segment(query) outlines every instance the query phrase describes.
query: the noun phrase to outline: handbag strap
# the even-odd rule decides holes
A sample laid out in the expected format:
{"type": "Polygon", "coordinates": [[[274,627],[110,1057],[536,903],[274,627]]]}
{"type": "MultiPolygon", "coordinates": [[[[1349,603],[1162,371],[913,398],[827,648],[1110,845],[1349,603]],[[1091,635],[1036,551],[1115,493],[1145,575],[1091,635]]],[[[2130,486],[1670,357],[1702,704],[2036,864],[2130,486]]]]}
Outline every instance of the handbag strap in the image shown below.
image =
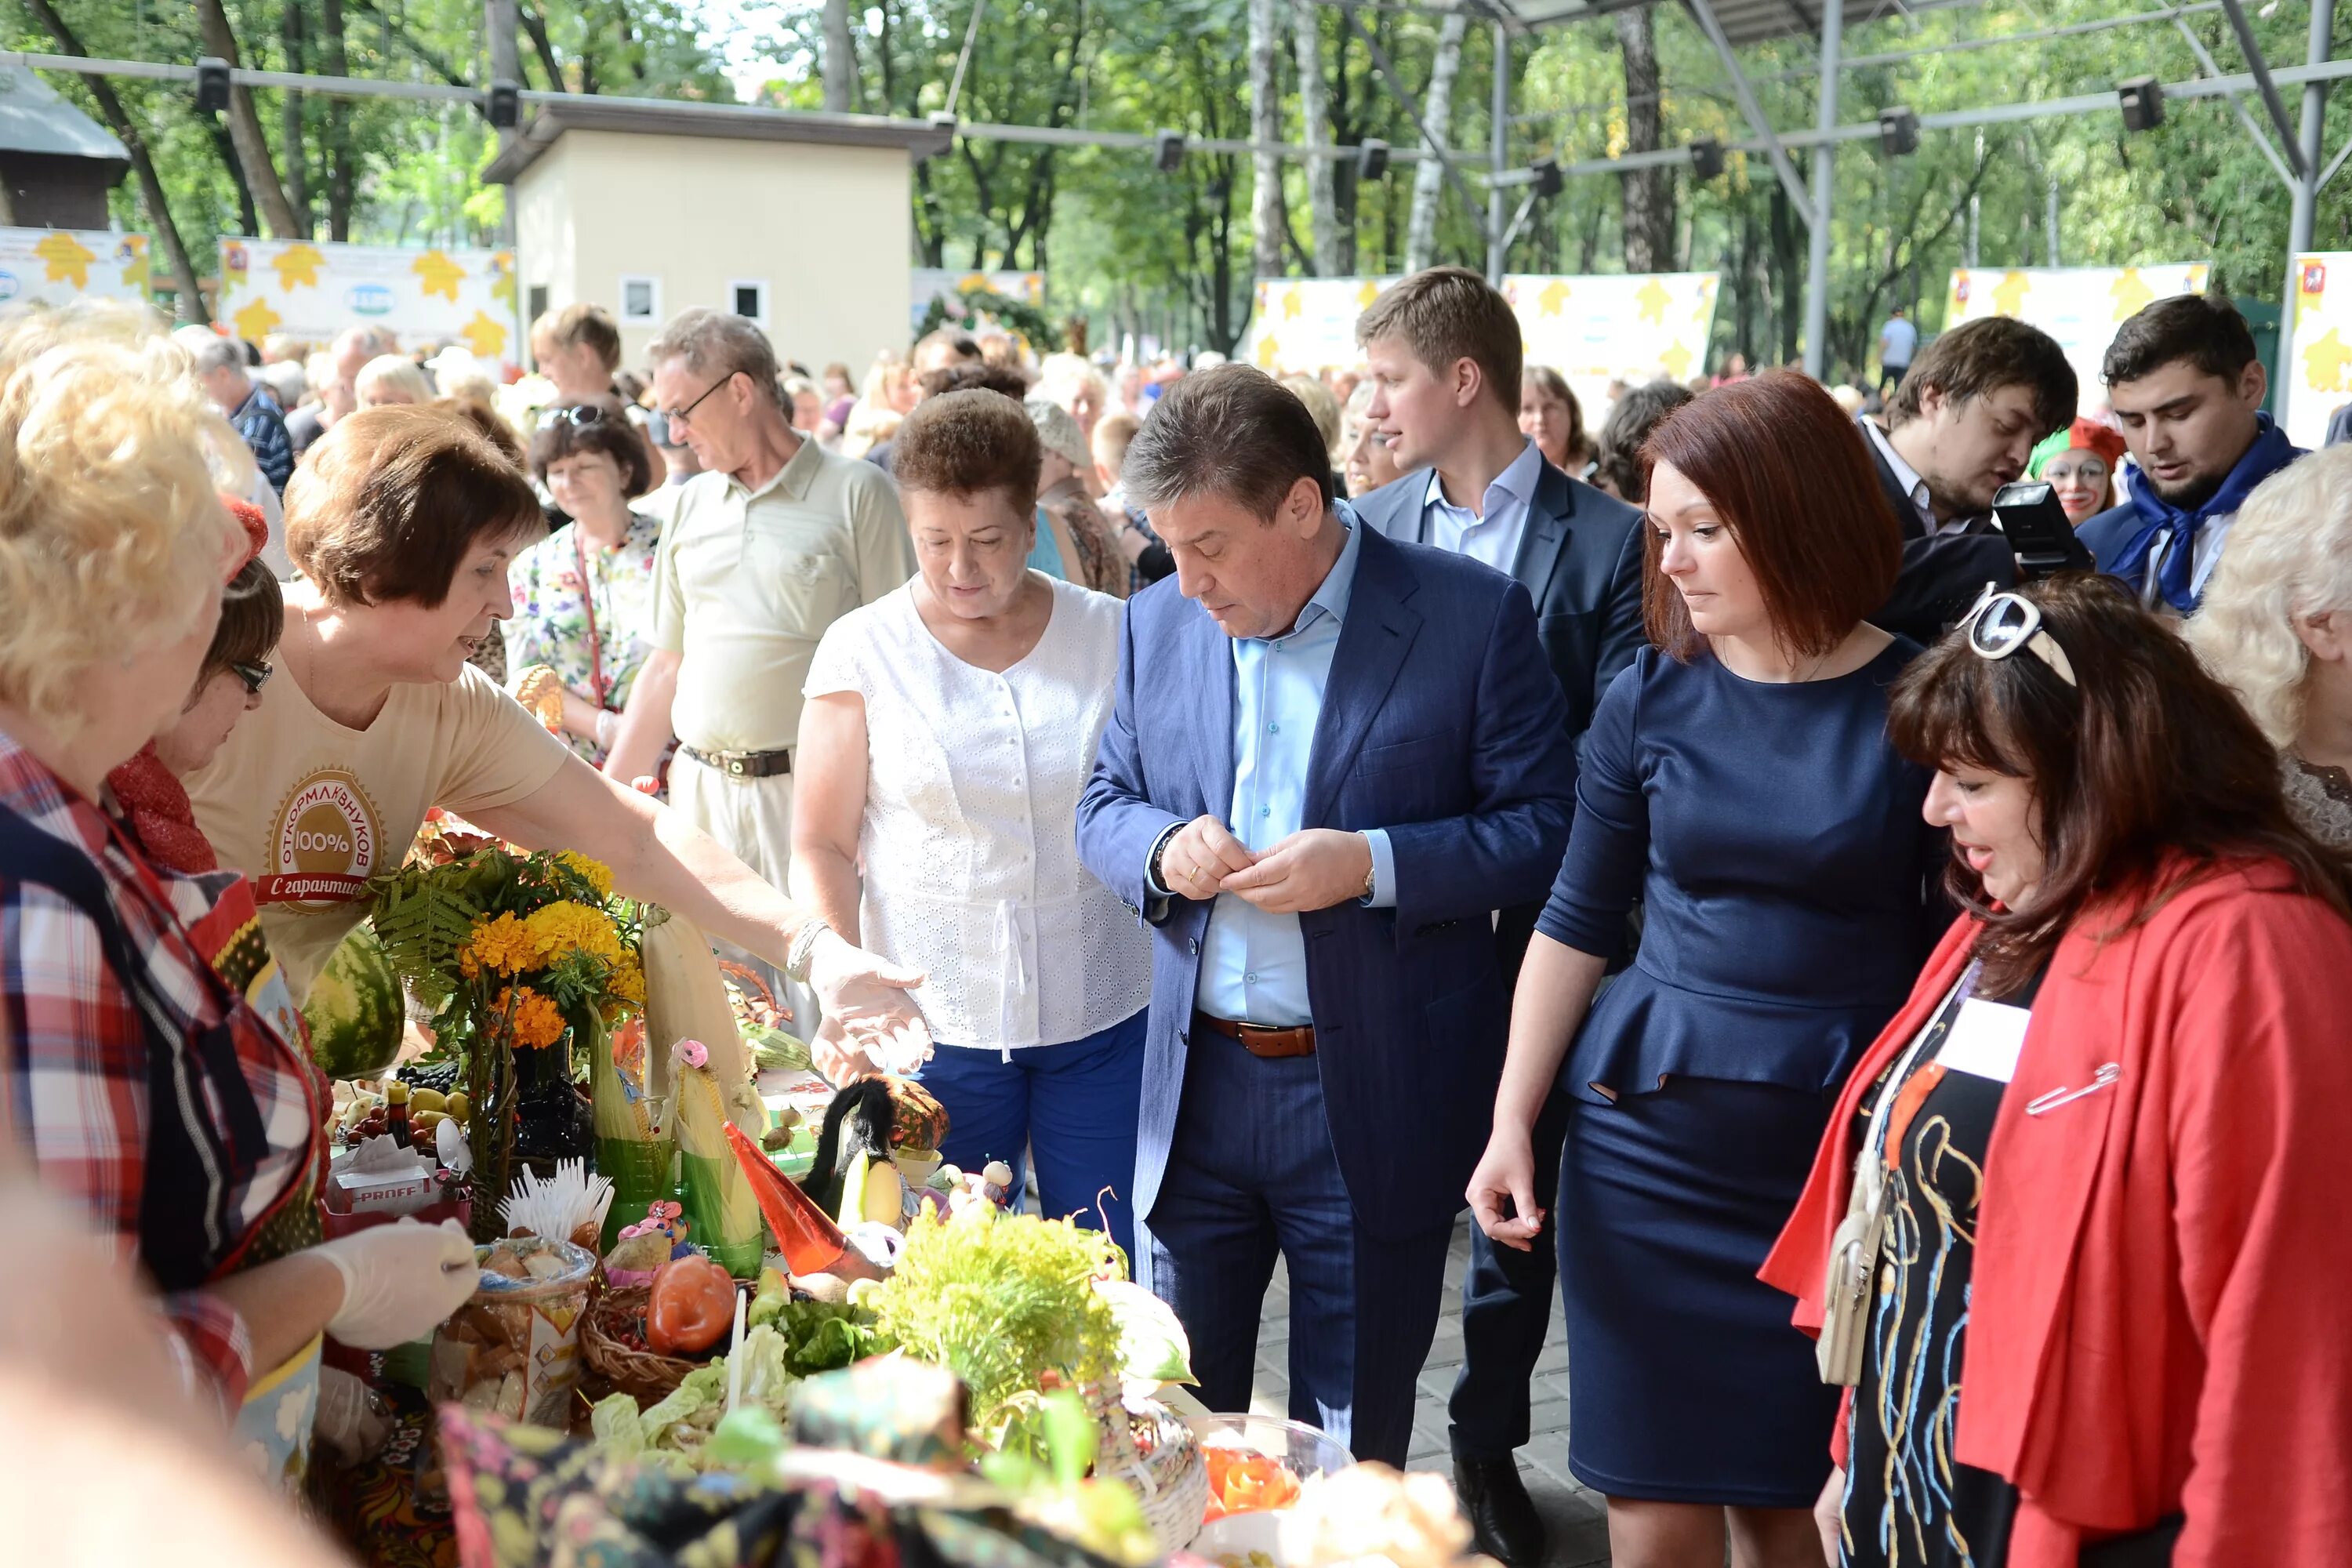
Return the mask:
{"type": "Polygon", "coordinates": [[[1873,1124],[1857,1156],[1848,1209],[1849,1214],[1875,1207],[1884,1182],[1884,1154],[1893,1106],[1890,1091],[1898,1092],[1926,1050],[1940,1037],[1938,1025],[1947,1021],[1972,995],[1981,971],[1981,960],[1974,960],[1969,964],[1923,1027],[1874,1086],[1869,1099],[1873,1124]]]}
{"type": "Polygon", "coordinates": [[[576,556],[581,577],[583,611],[586,625],[588,649],[591,665],[592,694],[598,709],[604,709],[609,695],[601,664],[601,638],[594,605],[595,584],[590,574],[583,531],[576,519],[572,524],[576,556]]]}

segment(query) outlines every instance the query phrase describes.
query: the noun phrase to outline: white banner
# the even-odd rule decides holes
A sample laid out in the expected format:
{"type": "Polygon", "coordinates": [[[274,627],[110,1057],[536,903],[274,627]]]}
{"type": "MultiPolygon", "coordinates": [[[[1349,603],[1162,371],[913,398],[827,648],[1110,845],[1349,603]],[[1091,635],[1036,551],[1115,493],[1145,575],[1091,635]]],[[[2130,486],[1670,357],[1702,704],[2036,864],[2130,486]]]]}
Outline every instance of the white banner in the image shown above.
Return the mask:
{"type": "Polygon", "coordinates": [[[2056,338],[2077,374],[2079,413],[2093,414],[2107,403],[2100,364],[2119,324],[2156,300],[2205,291],[2210,262],[2118,268],[1956,269],[1951,273],[1945,331],[1969,321],[1997,315],[2021,319],[2056,338]]]}
{"type": "Polygon", "coordinates": [[[1613,380],[1636,384],[1662,378],[1683,384],[1706,370],[1706,349],[1719,286],[1719,273],[1698,272],[1642,275],[1506,275],[1504,289],[1520,321],[1527,363],[1552,368],[1567,381],[1585,410],[1587,429],[1596,428],[1611,400],[1607,388],[1613,380]]]}
{"type": "Polygon", "coordinates": [[[321,345],[348,326],[372,325],[387,330],[410,347],[435,342],[459,343],[485,363],[512,364],[520,362],[512,255],[507,251],[377,247],[309,241],[225,238],[220,241],[220,291],[215,319],[247,341],[257,343],[268,333],[281,332],[321,345]]]}
{"type": "MultiPolygon", "coordinates": [[[[1507,275],[1502,287],[1520,322],[1526,361],[1558,370],[1591,409],[1605,408],[1610,381],[1644,382],[1663,376],[1683,382],[1703,368],[1718,283],[1716,273],[1648,275],[1507,275]]],[[[1355,338],[1356,319],[1396,278],[1263,279],[1256,285],[1256,309],[1242,357],[1276,374],[1317,373],[1328,368],[1360,365],[1363,356],[1355,338]]]]}
{"type": "Polygon", "coordinates": [[[1240,357],[1275,374],[1308,374],[1361,364],[1363,356],[1353,336],[1357,318],[1382,290],[1397,280],[1393,276],[1260,280],[1256,285],[1252,323],[1240,357]]]}
{"type": "Polygon", "coordinates": [[[971,292],[984,290],[1041,309],[1045,299],[1045,274],[1035,271],[956,271],[951,269],[917,268],[911,270],[910,304],[910,326],[919,328],[935,299],[950,300],[951,313],[957,313],[952,302],[971,292]]]}
{"type": "Polygon", "coordinates": [[[2322,447],[2333,411],[2352,399],[2352,251],[2298,254],[2287,345],[2280,359],[2278,396],[2286,432],[2296,446],[2313,449],[2322,447]]]}
{"type": "Polygon", "coordinates": [[[149,276],[147,235],[44,228],[0,227],[0,303],[62,305],[77,299],[96,298],[147,301],[149,276]]]}

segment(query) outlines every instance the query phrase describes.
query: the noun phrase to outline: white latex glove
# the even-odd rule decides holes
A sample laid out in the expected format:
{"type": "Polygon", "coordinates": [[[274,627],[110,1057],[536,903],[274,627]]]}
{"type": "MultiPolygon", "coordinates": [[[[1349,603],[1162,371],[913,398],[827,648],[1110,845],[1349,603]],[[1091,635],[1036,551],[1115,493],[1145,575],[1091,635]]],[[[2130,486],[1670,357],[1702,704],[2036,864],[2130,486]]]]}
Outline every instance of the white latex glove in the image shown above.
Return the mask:
{"type": "Polygon", "coordinates": [[[811,984],[826,1023],[838,1023],[849,1047],[862,1051],[886,1071],[907,1072],[920,1065],[930,1055],[931,1040],[922,1015],[908,992],[924,982],[924,972],[895,963],[851,945],[828,930],[818,937],[810,957],[811,984]]]}
{"type": "Polygon", "coordinates": [[[479,1277],[471,1239],[454,1218],[429,1228],[405,1217],[394,1224],[371,1227],[313,1247],[309,1253],[332,1263],[343,1278],[344,1300],[325,1329],[330,1336],[354,1349],[386,1350],[421,1337],[441,1323],[475,1292],[479,1277]]]}
{"type": "Polygon", "coordinates": [[[354,1466],[375,1454],[389,1435],[392,1423],[369,1388],[358,1378],[335,1367],[321,1367],[320,1373],[319,1401],[314,1425],[316,1439],[332,1448],[346,1467],[354,1466]]]}

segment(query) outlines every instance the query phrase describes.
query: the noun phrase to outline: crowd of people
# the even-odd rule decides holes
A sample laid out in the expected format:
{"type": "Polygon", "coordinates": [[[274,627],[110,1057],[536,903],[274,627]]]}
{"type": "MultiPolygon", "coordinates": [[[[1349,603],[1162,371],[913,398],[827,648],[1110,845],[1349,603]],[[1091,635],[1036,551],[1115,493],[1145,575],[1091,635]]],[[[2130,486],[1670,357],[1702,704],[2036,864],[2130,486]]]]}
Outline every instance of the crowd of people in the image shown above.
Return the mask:
{"type": "Polygon", "coordinates": [[[424,363],[363,327],[306,356],[95,308],[11,317],[0,337],[0,1021],[14,1131],[37,1178],[153,1283],[185,1378],[236,1416],[248,1385],[308,1355],[415,1339],[474,1289],[464,1239],[412,1224],[320,1239],[321,1108],[294,1005],[434,810],[529,848],[579,850],[768,971],[830,1079],[910,1069],[948,1111],[947,1160],[1020,1171],[1046,1211],[1108,1230],[1184,1324],[1205,1404],[1247,1408],[1273,1268],[1287,1269],[1289,1412],[1400,1467],[1464,1208],[1474,1221],[1449,1431],[1455,1483],[1484,1551],[1532,1568],[1546,1540],[1516,1463],[1556,1301],[1570,1346],[1568,1468],[1607,1500],[1613,1561],[1640,1567],[2330,1563],[2352,1535],[2352,1279],[2325,1198],[2352,1069],[2352,452],[2300,453],[2271,421],[2252,336],[2226,300],[2158,300],[2117,331],[2096,420],[2056,342],[2010,319],[1883,336],[1884,405],[1784,370],[1620,387],[1595,425],[1477,274],[1442,267],[1401,280],[1360,317],[1360,366],[1281,380],[1240,364],[1120,372],[949,328],[853,377],[786,363],[749,320],[698,308],[667,323],[631,374],[609,315],[574,304],[533,323],[534,374],[507,384],[447,351],[424,363]],[[2055,567],[2003,531],[1995,496],[2039,478],[2073,531],[2055,567]]]}

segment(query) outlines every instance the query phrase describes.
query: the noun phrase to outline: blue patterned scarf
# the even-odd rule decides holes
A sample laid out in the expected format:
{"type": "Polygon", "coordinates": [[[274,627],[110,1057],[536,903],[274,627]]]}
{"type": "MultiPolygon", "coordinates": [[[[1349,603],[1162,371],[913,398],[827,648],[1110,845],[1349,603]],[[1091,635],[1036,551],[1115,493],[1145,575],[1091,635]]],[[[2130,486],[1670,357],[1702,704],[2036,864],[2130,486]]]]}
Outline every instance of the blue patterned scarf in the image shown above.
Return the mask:
{"type": "Polygon", "coordinates": [[[2144,575],[2148,556],[2159,537],[2171,539],[2158,567],[2157,588],[2165,601],[2184,616],[2196,610],[2199,597],[2193,587],[2194,543],[2204,524],[2215,518],[2233,517],[2253,488],[2305,453],[2294,446],[2267,413],[2257,414],[2257,436],[2213,495],[2192,511],[2176,507],[2156,495],[2152,482],[2143,474],[2130,487],[2130,500],[2141,523],[2107,571],[2128,579],[2144,575]]]}

